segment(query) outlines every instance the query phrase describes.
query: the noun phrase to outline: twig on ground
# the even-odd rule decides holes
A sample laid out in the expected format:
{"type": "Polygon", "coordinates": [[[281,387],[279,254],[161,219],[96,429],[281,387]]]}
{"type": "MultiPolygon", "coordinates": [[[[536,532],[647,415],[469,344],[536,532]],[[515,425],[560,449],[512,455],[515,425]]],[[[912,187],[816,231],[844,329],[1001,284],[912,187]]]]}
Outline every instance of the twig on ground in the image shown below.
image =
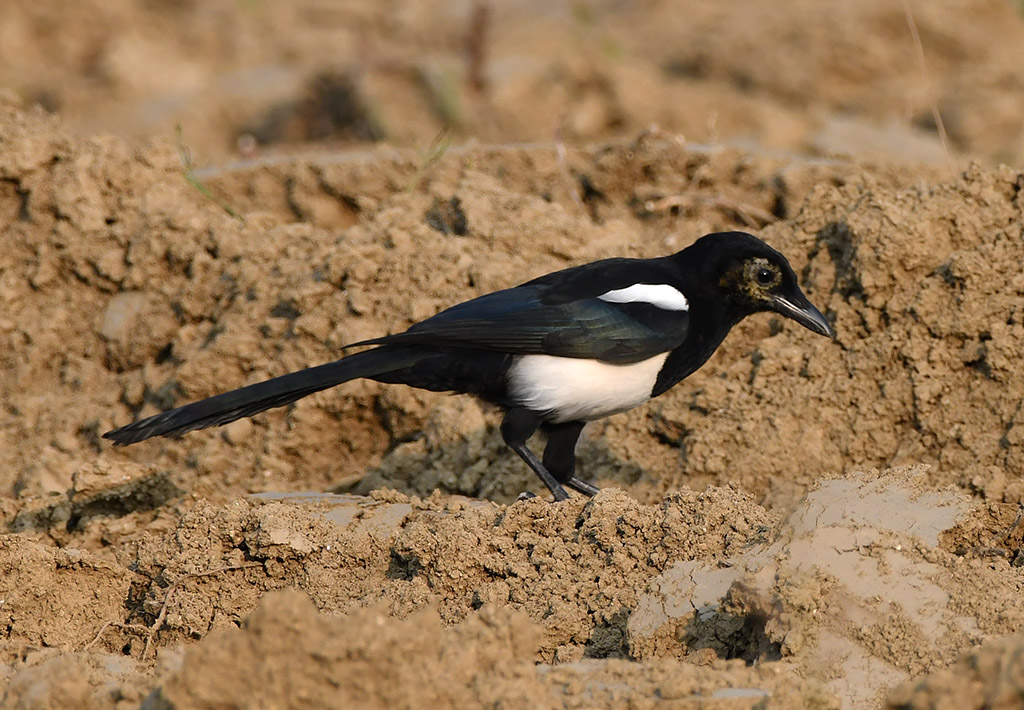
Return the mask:
{"type": "Polygon", "coordinates": [[[217,575],[226,572],[262,566],[260,562],[251,562],[242,564],[225,566],[202,572],[188,573],[174,581],[168,588],[159,613],[153,625],[149,627],[146,640],[141,659],[145,661],[154,638],[165,622],[168,611],[170,599],[181,583],[185,580],[217,575]]]}
{"type": "Polygon", "coordinates": [[[104,632],[109,628],[113,627],[121,630],[135,633],[139,635],[145,635],[150,633],[150,628],[135,624],[128,624],[112,621],[107,621],[99,629],[93,639],[82,648],[83,652],[88,650],[98,643],[104,632]]]}
{"type": "Polygon", "coordinates": [[[479,94],[484,93],[487,88],[486,65],[491,14],[489,3],[479,0],[474,5],[471,13],[468,30],[464,42],[464,48],[467,66],[466,76],[469,88],[479,94]]]}
{"type": "Polygon", "coordinates": [[[445,127],[435,136],[428,147],[421,155],[421,159],[416,173],[405,190],[410,193],[417,188],[430,168],[442,158],[450,150],[452,143],[449,128],[445,127]]]}
{"type": "Polygon", "coordinates": [[[901,0],[907,24],[913,40],[919,70],[929,104],[932,117],[942,145],[947,157],[951,155],[948,137],[944,123],[935,100],[925,62],[925,56],[919,32],[910,7],[909,0],[901,0]]]}
{"type": "Polygon", "coordinates": [[[1024,518],[1024,506],[1018,506],[1018,514],[1013,522],[1005,532],[1001,536],[1004,541],[1008,540],[1010,536],[1024,518]]]}
{"type": "Polygon", "coordinates": [[[585,212],[585,207],[578,191],[578,187],[568,163],[567,150],[562,137],[562,128],[560,124],[555,131],[555,144],[557,161],[566,183],[571,200],[580,212],[585,212]]]}
{"type": "Polygon", "coordinates": [[[223,200],[217,197],[198,177],[195,172],[190,149],[183,141],[183,131],[180,123],[176,128],[177,147],[184,172],[185,180],[197,191],[222,209],[230,216],[241,221],[243,220],[242,216],[223,200]]]}

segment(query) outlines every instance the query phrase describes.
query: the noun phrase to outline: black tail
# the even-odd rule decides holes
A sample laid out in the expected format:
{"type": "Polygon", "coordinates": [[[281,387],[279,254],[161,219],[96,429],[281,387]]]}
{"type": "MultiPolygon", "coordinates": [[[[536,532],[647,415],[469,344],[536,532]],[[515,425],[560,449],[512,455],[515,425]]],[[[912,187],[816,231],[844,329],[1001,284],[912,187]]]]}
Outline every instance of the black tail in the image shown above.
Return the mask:
{"type": "Polygon", "coordinates": [[[413,365],[423,356],[414,349],[379,348],[349,356],[337,361],[291,373],[191,403],[104,433],[102,437],[112,440],[118,445],[126,445],[157,436],[173,436],[204,428],[225,424],[272,408],[288,404],[306,396],[353,379],[378,375],[413,365]]]}

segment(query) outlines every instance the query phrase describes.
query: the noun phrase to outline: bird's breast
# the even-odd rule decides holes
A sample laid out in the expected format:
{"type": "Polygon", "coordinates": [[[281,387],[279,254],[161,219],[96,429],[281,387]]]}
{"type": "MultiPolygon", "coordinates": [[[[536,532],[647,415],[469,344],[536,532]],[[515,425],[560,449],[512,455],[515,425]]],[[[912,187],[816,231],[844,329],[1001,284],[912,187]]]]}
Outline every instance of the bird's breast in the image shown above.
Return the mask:
{"type": "Polygon", "coordinates": [[[655,383],[668,355],[667,351],[637,363],[615,364],[587,359],[534,354],[521,356],[514,361],[508,372],[508,392],[515,405],[545,414],[553,423],[593,420],[630,409],[647,401],[651,396],[655,383]]]}

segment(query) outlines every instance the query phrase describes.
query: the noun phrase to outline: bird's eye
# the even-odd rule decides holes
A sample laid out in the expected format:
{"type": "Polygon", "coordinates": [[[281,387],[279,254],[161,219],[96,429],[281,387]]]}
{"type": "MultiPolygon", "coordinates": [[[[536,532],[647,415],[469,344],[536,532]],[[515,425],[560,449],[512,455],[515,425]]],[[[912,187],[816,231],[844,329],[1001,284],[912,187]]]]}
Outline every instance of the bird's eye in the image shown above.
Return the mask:
{"type": "Polygon", "coordinates": [[[761,266],[756,273],[756,278],[759,284],[764,285],[769,285],[774,281],[775,275],[770,269],[761,266]]]}

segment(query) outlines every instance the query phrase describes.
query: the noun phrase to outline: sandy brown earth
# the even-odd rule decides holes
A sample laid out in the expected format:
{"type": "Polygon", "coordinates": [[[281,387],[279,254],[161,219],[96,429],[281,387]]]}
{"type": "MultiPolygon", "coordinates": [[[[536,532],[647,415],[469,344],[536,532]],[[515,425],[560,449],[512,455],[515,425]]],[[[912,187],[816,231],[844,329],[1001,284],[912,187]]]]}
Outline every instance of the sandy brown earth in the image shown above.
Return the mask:
{"type": "Polygon", "coordinates": [[[0,7],[0,235],[0,707],[20,708],[1015,708],[1024,696],[1024,364],[1024,21],[1013,2],[787,2],[507,3],[170,1],[45,3],[11,0],[0,7]],[[521,490],[543,491],[499,439],[497,412],[468,399],[358,381],[225,428],[115,450],[98,435],[135,417],[336,357],[344,344],[398,330],[460,300],[596,257],[664,255],[723,228],[753,231],[789,256],[807,293],[837,326],[832,342],[768,315],[744,321],[703,369],[649,405],[589,426],[578,450],[581,470],[606,490],[591,500],[514,502],[521,490]]]}

